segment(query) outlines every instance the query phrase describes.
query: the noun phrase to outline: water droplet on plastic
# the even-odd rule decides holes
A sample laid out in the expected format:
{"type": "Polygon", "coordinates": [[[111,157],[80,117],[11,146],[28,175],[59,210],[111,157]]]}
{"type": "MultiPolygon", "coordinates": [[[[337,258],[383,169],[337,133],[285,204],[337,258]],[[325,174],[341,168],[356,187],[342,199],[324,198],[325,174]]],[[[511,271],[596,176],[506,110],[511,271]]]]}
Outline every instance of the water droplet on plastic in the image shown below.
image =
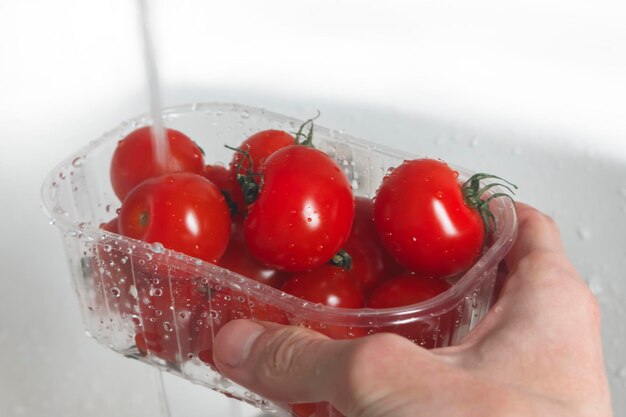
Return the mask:
{"type": "Polygon", "coordinates": [[[584,240],[586,240],[590,238],[591,236],[591,230],[583,226],[579,226],[577,229],[577,233],[580,238],[584,240]]]}
{"type": "Polygon", "coordinates": [[[121,293],[119,288],[115,287],[111,288],[111,294],[116,298],[120,297],[121,293]]]}
{"type": "Polygon", "coordinates": [[[153,253],[157,253],[158,254],[163,253],[164,249],[164,247],[160,242],[156,242],[149,245],[150,249],[153,253]]]}
{"type": "Polygon", "coordinates": [[[244,119],[248,119],[250,118],[250,114],[249,111],[245,110],[243,110],[241,114],[241,117],[244,119]]]}
{"type": "Polygon", "coordinates": [[[171,332],[173,331],[173,327],[170,322],[165,321],[164,323],[163,321],[163,327],[166,332],[171,332]]]}
{"type": "Polygon", "coordinates": [[[80,167],[82,164],[82,159],[81,157],[77,157],[72,161],[72,165],[75,167],[80,167]]]}
{"type": "Polygon", "coordinates": [[[598,278],[591,278],[588,282],[588,286],[591,291],[595,296],[599,296],[603,291],[602,284],[598,278]]]}
{"type": "Polygon", "coordinates": [[[160,288],[151,288],[150,291],[150,295],[152,296],[156,296],[158,297],[162,295],[163,294],[163,290],[160,288]]]}

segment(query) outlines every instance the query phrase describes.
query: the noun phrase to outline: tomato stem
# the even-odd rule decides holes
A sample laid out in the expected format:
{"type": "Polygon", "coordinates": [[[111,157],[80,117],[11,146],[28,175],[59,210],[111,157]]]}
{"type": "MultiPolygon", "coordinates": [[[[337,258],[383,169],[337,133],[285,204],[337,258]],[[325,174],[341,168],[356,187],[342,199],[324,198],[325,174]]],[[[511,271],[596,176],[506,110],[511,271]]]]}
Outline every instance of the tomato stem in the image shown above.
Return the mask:
{"type": "Polygon", "coordinates": [[[262,174],[252,171],[253,161],[250,155],[250,153],[244,150],[226,145],[223,145],[228,149],[232,150],[241,154],[245,157],[238,162],[236,169],[236,178],[241,187],[244,197],[244,201],[246,205],[249,205],[256,200],[263,178],[262,174]],[[244,158],[248,161],[249,167],[244,169],[243,164],[244,158]],[[257,182],[256,178],[261,179],[257,182]],[[245,174],[241,172],[245,170],[245,174]]]}
{"type": "Polygon", "coordinates": [[[329,262],[331,264],[342,268],[347,271],[351,270],[352,264],[352,258],[346,250],[342,249],[338,252],[337,252],[329,262]]]}
{"type": "Polygon", "coordinates": [[[142,211],[139,216],[139,223],[142,228],[144,228],[148,227],[149,223],[149,215],[147,211],[142,211]]]}
{"type": "Polygon", "coordinates": [[[509,198],[514,204],[515,202],[511,194],[515,195],[515,190],[519,188],[514,184],[500,177],[494,175],[482,173],[477,173],[472,176],[462,184],[462,191],[466,202],[469,206],[478,211],[483,221],[485,229],[485,244],[489,234],[496,230],[496,221],[495,217],[488,207],[490,203],[493,199],[502,197],[509,198]],[[508,192],[496,192],[484,198],[485,194],[489,192],[496,186],[505,188],[508,192]],[[493,182],[481,187],[480,181],[486,179],[492,179],[502,181],[500,182],[493,182]]]}
{"type": "Polygon", "coordinates": [[[233,200],[229,192],[225,190],[221,190],[222,195],[223,195],[230,212],[232,218],[233,217],[234,217],[238,211],[237,204],[233,200]]]}
{"type": "Polygon", "coordinates": [[[317,115],[314,117],[305,121],[299,128],[299,129],[295,134],[295,142],[297,145],[301,145],[305,146],[314,147],[313,142],[313,132],[314,126],[313,121],[320,117],[320,112],[321,111],[317,110],[317,115]],[[307,124],[309,128],[307,133],[305,135],[304,130],[307,126],[307,124]],[[304,137],[304,141],[300,142],[300,137],[304,137]]]}

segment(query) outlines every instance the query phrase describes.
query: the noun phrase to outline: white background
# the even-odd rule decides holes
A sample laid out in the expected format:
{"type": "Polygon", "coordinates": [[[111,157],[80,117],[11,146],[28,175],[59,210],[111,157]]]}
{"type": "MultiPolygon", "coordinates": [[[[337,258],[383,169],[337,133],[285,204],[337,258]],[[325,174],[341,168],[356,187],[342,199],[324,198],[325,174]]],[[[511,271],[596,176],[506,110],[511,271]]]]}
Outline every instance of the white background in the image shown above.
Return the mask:
{"type": "MultiPolygon", "coordinates": [[[[263,107],[304,119],[321,110],[320,124],[411,152],[440,157],[471,169],[497,173],[521,185],[520,198],[548,211],[560,223],[568,252],[600,301],[604,317],[604,344],[616,415],[626,415],[626,312],[622,301],[626,295],[626,49],[626,7],[622,1],[595,0],[456,1],[288,0],[232,0],[220,2],[182,0],[156,2],[155,24],[165,105],[197,101],[234,101],[263,107]]],[[[151,368],[117,356],[85,337],[57,233],[40,210],[39,187],[45,175],[63,158],[121,121],[148,110],[135,3],[129,0],[86,1],[0,0],[0,260],[0,416],[154,416],[158,411],[158,382],[151,368]]],[[[210,403],[202,416],[236,415],[242,411],[217,395],[193,388],[195,402],[202,396],[210,403]]],[[[176,396],[188,388],[177,381],[165,381],[176,396]]]]}

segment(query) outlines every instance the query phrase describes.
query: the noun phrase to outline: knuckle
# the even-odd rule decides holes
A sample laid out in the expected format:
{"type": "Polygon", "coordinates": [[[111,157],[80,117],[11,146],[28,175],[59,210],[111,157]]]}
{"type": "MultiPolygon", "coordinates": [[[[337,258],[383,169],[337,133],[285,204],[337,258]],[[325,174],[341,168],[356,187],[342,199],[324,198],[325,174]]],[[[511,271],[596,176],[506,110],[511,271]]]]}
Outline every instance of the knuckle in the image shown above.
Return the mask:
{"type": "Polygon", "coordinates": [[[595,325],[599,325],[601,318],[601,310],[597,299],[588,286],[581,280],[580,280],[575,291],[576,302],[580,311],[584,317],[586,317],[592,321],[595,325]]]}
{"type": "Polygon", "coordinates": [[[557,225],[556,221],[550,216],[538,210],[533,208],[534,209],[527,210],[522,221],[543,226],[552,227],[556,227],[557,225]]]}
{"type": "Polygon", "coordinates": [[[398,357],[406,357],[410,354],[406,352],[407,348],[416,349],[412,343],[400,336],[389,333],[381,333],[369,336],[360,340],[360,343],[355,343],[352,348],[347,353],[347,357],[345,361],[347,369],[346,374],[349,377],[347,383],[357,392],[363,388],[363,384],[371,385],[372,381],[380,380],[381,370],[386,370],[395,369],[398,357]]]}
{"type": "Polygon", "coordinates": [[[277,330],[271,334],[270,339],[266,341],[263,350],[261,365],[261,372],[264,377],[277,378],[296,372],[301,364],[303,355],[310,351],[318,341],[318,339],[311,337],[309,332],[302,328],[294,327],[289,327],[277,330]]]}
{"type": "Polygon", "coordinates": [[[535,275],[542,280],[549,279],[559,279],[574,274],[575,272],[568,259],[562,253],[558,252],[542,250],[533,250],[520,260],[518,267],[522,272],[535,275]]]}
{"type": "Polygon", "coordinates": [[[346,353],[346,357],[340,360],[344,367],[341,373],[342,377],[346,379],[340,384],[341,388],[335,395],[351,398],[351,406],[348,415],[359,416],[373,415],[372,410],[384,409],[397,394],[399,388],[395,381],[402,380],[406,381],[410,376],[406,371],[416,365],[413,361],[420,353],[425,352],[407,339],[391,333],[379,333],[358,340],[346,353]]]}

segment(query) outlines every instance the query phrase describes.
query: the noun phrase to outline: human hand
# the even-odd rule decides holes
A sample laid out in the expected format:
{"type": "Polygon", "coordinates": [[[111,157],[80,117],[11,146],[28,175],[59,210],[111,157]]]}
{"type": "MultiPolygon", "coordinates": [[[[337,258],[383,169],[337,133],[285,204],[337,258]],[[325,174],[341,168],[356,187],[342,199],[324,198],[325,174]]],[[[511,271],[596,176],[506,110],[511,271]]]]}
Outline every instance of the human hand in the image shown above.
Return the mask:
{"type": "Polygon", "coordinates": [[[517,203],[519,227],[518,237],[505,261],[508,273],[499,299],[482,321],[457,346],[426,350],[397,335],[379,334],[352,340],[333,340],[305,328],[244,320],[231,321],[217,334],[215,342],[215,363],[224,376],[272,400],[290,403],[328,401],[343,414],[350,417],[415,417],[426,416],[465,417],[476,416],[611,417],[610,397],[602,356],[599,309],[594,297],[564,254],[557,226],[551,219],[531,207],[517,203]]]}

